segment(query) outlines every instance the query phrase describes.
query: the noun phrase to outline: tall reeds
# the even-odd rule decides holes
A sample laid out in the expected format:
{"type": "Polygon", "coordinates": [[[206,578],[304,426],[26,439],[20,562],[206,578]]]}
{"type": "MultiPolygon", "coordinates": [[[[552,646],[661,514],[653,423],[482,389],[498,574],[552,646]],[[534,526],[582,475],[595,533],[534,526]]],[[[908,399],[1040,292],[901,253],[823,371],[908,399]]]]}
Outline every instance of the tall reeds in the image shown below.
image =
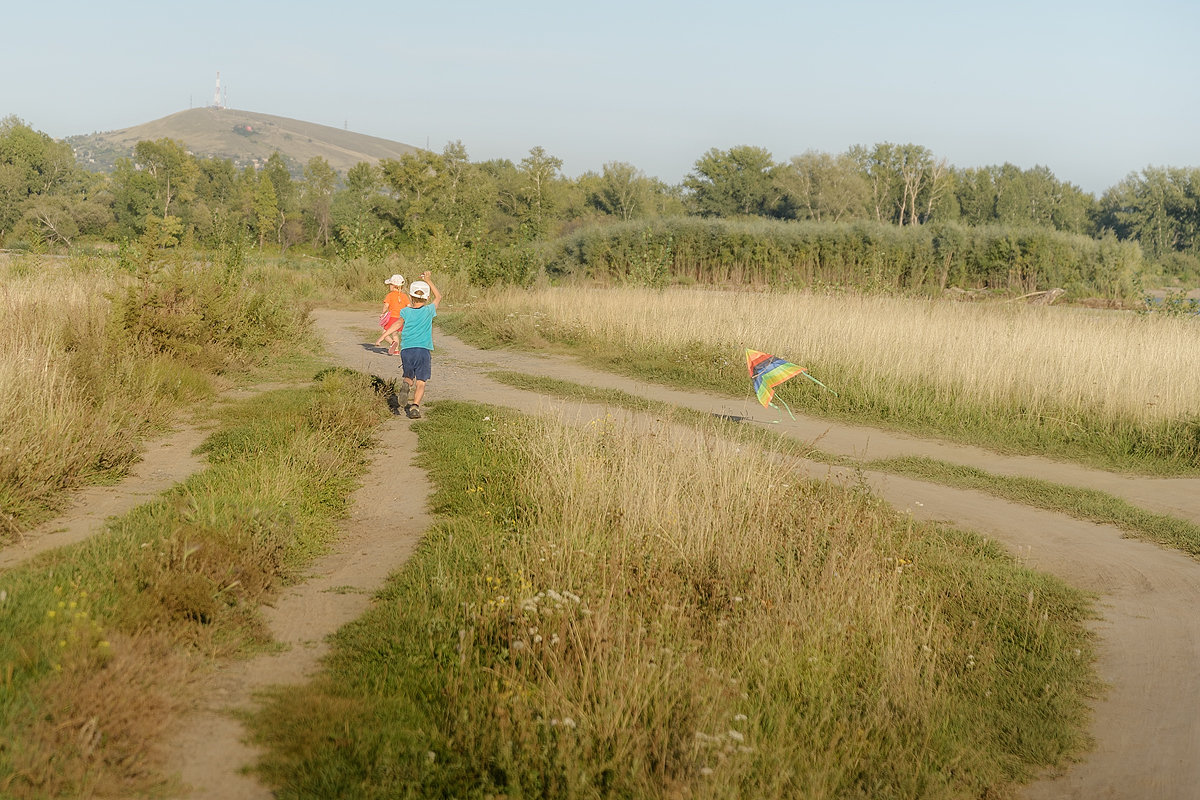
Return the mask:
{"type": "Polygon", "coordinates": [[[771,352],[806,367],[839,392],[839,397],[784,387],[786,401],[901,427],[956,433],[984,427],[1028,450],[1042,443],[1092,440],[1086,446],[1162,459],[1181,468],[1200,465],[1200,327],[1194,319],[1123,312],[991,303],[963,303],[847,293],[762,293],[741,291],[558,288],[529,292],[497,292],[471,308],[469,320],[502,339],[555,340],[606,353],[615,364],[653,358],[674,364],[680,378],[733,389],[748,387],[743,349],[771,352]]]}

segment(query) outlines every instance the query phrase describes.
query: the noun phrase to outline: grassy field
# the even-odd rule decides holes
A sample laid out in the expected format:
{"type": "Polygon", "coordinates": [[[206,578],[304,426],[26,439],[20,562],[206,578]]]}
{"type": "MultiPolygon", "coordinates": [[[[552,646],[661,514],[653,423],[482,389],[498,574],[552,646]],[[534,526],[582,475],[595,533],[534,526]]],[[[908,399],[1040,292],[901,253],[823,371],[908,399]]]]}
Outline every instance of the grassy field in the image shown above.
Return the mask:
{"type": "Polygon", "coordinates": [[[0,329],[0,543],[11,541],[21,530],[53,513],[65,488],[121,474],[136,458],[142,439],[160,427],[171,410],[213,394],[212,378],[182,362],[131,352],[118,343],[106,294],[118,290],[118,278],[106,263],[75,259],[65,264],[43,263],[32,257],[9,262],[0,269],[0,314],[6,322],[0,329]]]}
{"type": "Polygon", "coordinates": [[[766,351],[799,363],[837,392],[836,396],[799,379],[779,388],[779,398],[798,410],[974,443],[1011,452],[1038,453],[1124,470],[1158,473],[1194,473],[1200,469],[1200,418],[1194,402],[1200,395],[1200,328],[1193,319],[1007,304],[973,304],[847,294],[770,294],[722,291],[555,288],[532,292],[509,291],[478,296],[466,312],[446,319],[447,326],[479,343],[567,347],[606,368],[647,379],[708,388],[735,395],[749,392],[743,349],[766,351]]]}
{"type": "Polygon", "coordinates": [[[0,545],[59,510],[65,491],[81,485],[118,479],[136,459],[144,441],[194,405],[211,399],[219,388],[249,377],[256,366],[270,360],[277,377],[295,357],[295,349],[305,350],[304,307],[269,305],[265,294],[243,284],[230,265],[141,252],[122,260],[111,257],[12,257],[0,261],[0,309],[6,324],[0,328],[0,545]]]}
{"type": "Polygon", "coordinates": [[[306,389],[276,391],[227,408],[205,448],[211,466],[156,500],[110,522],[104,532],[78,545],[45,553],[33,562],[0,574],[0,741],[0,798],[158,797],[169,785],[156,749],[166,729],[189,702],[193,675],[219,661],[270,646],[257,609],[324,548],[337,529],[375,426],[389,411],[365,377],[338,373],[306,389]]]}
{"type": "MultiPolygon", "coordinates": [[[[367,615],[342,631],[327,673],[310,686],[284,691],[255,718],[256,734],[271,748],[262,770],[284,797],[611,796],[1001,797],[1036,769],[1083,748],[1087,698],[1094,690],[1088,597],[1014,563],[1001,549],[968,533],[911,523],[861,489],[788,478],[797,449],[766,435],[751,448],[716,423],[668,434],[601,420],[583,432],[490,409],[444,403],[418,428],[441,522],[367,615]]],[[[303,311],[314,302],[378,303],[384,275],[421,264],[247,262],[233,252],[206,259],[132,251],[119,259],[77,258],[48,264],[31,255],[4,266],[4,305],[15,323],[0,336],[5,382],[0,390],[0,493],[11,532],[53,512],[66,487],[121,475],[147,434],[236,379],[301,377],[302,386],[231,406],[205,447],[211,467],[87,541],[0,575],[0,696],[0,797],[150,796],[170,789],[152,746],[187,699],[195,670],[267,647],[257,609],[332,537],[385,406],[365,377],[337,371],[312,384],[312,362],[286,360],[311,345],[303,311]]],[[[673,381],[744,391],[744,362],[705,339],[635,341],[608,322],[589,332],[563,309],[552,324],[541,291],[524,299],[488,295],[470,314],[496,340],[575,344],[600,361],[673,381]]],[[[616,315],[657,295],[614,292],[609,300],[586,293],[562,296],[616,315]]],[[[811,361],[815,373],[844,389],[836,369],[811,361]]],[[[680,313],[703,316],[713,307],[698,303],[680,313]]],[[[685,331],[715,329],[678,318],[685,331]]],[[[670,314],[670,294],[650,315],[670,314]]]]}
{"type": "MultiPolygon", "coordinates": [[[[1104,492],[1024,477],[995,474],[957,464],[921,457],[904,457],[864,461],[818,450],[806,442],[784,438],[773,432],[759,427],[747,427],[734,420],[718,420],[724,435],[751,446],[778,449],[793,457],[834,465],[903,475],[955,487],[979,490],[1029,506],[1064,513],[1076,518],[1116,526],[1133,536],[1181,550],[1193,557],[1200,558],[1200,525],[1176,517],[1149,512],[1104,492]]],[[[652,413],[662,418],[699,426],[715,424],[712,414],[678,408],[619,390],[601,389],[544,377],[504,371],[491,371],[489,377],[512,386],[575,400],[652,413]]]]}
{"type": "Polygon", "coordinates": [[[442,402],[420,429],[422,461],[436,481],[439,523],[407,566],[385,587],[372,611],[340,632],[326,672],[308,686],[281,690],[253,721],[258,740],[270,748],[262,772],[283,798],[522,797],[1001,797],[1036,769],[1084,746],[1081,730],[1092,682],[1086,599],[1078,592],[1019,566],[999,548],[969,533],[912,523],[855,486],[835,486],[794,476],[767,453],[749,452],[711,430],[641,429],[603,418],[582,432],[488,408],[442,402]]]}

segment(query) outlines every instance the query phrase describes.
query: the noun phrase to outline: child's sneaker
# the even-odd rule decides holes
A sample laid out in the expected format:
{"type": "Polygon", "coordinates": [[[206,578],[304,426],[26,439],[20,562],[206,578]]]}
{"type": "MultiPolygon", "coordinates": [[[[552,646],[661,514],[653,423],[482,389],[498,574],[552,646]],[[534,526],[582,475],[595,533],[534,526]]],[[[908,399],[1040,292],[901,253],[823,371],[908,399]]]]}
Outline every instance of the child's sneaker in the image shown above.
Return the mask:
{"type": "Polygon", "coordinates": [[[406,406],[406,414],[409,419],[417,419],[421,418],[421,412],[419,406],[415,404],[410,404],[406,406]]]}

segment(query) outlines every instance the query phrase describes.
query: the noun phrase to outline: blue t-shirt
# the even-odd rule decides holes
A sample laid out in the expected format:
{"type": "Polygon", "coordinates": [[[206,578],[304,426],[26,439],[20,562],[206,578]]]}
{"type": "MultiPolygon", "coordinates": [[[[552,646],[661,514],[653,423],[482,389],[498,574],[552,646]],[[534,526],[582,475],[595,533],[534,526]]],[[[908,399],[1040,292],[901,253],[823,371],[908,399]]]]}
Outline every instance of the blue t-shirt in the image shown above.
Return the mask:
{"type": "Polygon", "coordinates": [[[405,321],[401,331],[401,349],[419,347],[433,351],[432,330],[432,321],[436,314],[436,306],[430,303],[418,308],[410,306],[403,308],[400,312],[400,317],[405,321]]]}

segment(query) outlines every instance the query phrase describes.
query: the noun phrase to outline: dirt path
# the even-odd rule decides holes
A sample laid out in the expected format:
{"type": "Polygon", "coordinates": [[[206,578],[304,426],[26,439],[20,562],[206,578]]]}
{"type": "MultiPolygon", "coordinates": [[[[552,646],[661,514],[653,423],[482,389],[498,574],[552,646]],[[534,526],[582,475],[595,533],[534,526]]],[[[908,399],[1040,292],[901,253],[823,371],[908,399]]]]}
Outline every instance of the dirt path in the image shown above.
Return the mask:
{"type": "Polygon", "coordinates": [[[147,443],[141,459],[121,482],[115,485],[87,487],[73,493],[63,514],[23,534],[17,542],[0,550],[0,569],[12,567],[49,550],[82,541],[99,532],[108,518],[120,515],[149,500],[200,469],[205,460],[191,452],[202,443],[207,432],[190,425],[147,443]]]}
{"type": "MultiPolygon", "coordinates": [[[[1097,744],[1077,765],[1028,787],[1025,795],[1032,800],[1055,798],[1194,800],[1200,777],[1200,614],[1200,564],[1179,553],[1123,536],[1118,529],[1026,507],[983,494],[880,473],[867,473],[866,478],[882,497],[919,519],[940,521],[979,532],[1000,541],[1032,567],[1052,573],[1099,595],[1098,671],[1111,690],[1096,703],[1091,730],[1097,744]]],[[[981,449],[926,440],[879,430],[803,418],[771,426],[782,435],[793,436],[828,452],[863,458],[922,455],[1009,475],[1021,475],[1110,492],[1144,508],[1200,522],[1200,479],[1161,479],[1124,476],[1038,458],[1001,456],[981,449]]],[[[487,370],[515,370],[598,387],[619,388],[654,400],[768,424],[779,418],[746,396],[736,399],[673,390],[588,369],[568,358],[504,351],[481,351],[438,334],[433,381],[428,385],[427,404],[446,397],[509,406],[528,412],[593,416],[605,413],[602,408],[554,400],[499,384],[485,377],[487,370]]],[[[314,315],[337,363],[384,377],[398,375],[398,361],[363,344],[373,333],[364,313],[321,311],[314,315]]],[[[814,463],[812,474],[839,477],[842,473],[814,463]]]]}
{"type": "MultiPolygon", "coordinates": [[[[209,429],[195,424],[185,424],[174,431],[146,443],[140,460],[118,484],[86,487],[71,493],[66,510],[55,518],[24,533],[18,541],[0,549],[0,569],[10,568],[49,550],[82,541],[100,532],[108,518],[121,515],[144,503],[203,468],[206,460],[193,452],[207,437],[209,429]]],[[[221,393],[216,400],[218,404],[244,399],[281,386],[277,384],[265,384],[257,386],[234,388],[221,393]]]]}
{"type": "MultiPolygon", "coordinates": [[[[1180,554],[1122,536],[1120,531],[967,491],[879,473],[864,476],[883,498],[918,517],[976,530],[1003,543],[1032,567],[1051,572],[1100,595],[1099,672],[1112,690],[1096,704],[1092,730],[1097,746],[1077,766],[1027,788],[1029,800],[1052,798],[1194,798],[1200,779],[1200,643],[1200,564],[1180,554]]],[[[274,794],[241,771],[256,759],[231,711],[247,707],[262,687],[304,680],[317,668],[329,634],[367,609],[371,592],[408,557],[428,523],[421,503],[399,493],[402,486],[421,498],[427,490],[423,473],[410,463],[416,442],[411,422],[398,416],[382,427],[380,445],[335,550],[314,566],[308,579],[285,592],[267,613],[273,634],[287,646],[283,652],[228,666],[214,678],[202,704],[186,717],[165,747],[184,788],[178,797],[244,800],[272,798],[274,794]]],[[[438,347],[426,401],[432,414],[441,398],[475,401],[584,421],[617,409],[554,399],[504,386],[486,377],[488,370],[514,370],[598,387],[617,388],[668,403],[769,425],[779,417],[751,400],[677,391],[584,368],[569,358],[476,349],[436,333],[438,347]]],[[[1135,479],[1036,458],[999,456],[980,449],[934,442],[882,431],[803,418],[770,426],[780,434],[811,442],[823,451],[862,458],[919,454],[1006,474],[1024,475],[1107,491],[1154,511],[1171,513],[1200,522],[1200,479],[1135,479]]],[[[365,344],[376,336],[368,313],[318,311],[314,315],[335,363],[386,378],[398,375],[399,360],[365,344]]],[[[812,463],[809,474],[851,481],[850,473],[812,463]]]]}
{"type": "Polygon", "coordinates": [[[417,440],[408,420],[398,416],[382,426],[377,447],[361,488],[353,496],[351,513],[333,550],[314,565],[303,582],[287,589],[265,614],[270,631],[286,650],[230,665],[204,688],[204,701],[180,722],[179,728],[166,744],[167,758],[185,788],[178,796],[196,800],[270,800],[275,794],[242,771],[256,761],[257,751],[243,742],[244,731],[232,714],[251,705],[255,692],[269,686],[299,683],[312,674],[328,649],[327,636],[366,611],[373,592],[406,560],[429,525],[423,502],[430,489],[423,472],[411,464],[417,440]]]}

